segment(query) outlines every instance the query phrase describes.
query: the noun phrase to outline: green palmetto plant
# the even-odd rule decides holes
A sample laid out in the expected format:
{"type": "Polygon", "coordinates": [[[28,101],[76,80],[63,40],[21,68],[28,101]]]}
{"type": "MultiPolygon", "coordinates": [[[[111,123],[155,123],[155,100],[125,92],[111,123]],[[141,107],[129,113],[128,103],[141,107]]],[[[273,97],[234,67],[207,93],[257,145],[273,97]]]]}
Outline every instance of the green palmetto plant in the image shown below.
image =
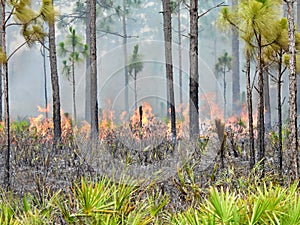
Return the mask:
{"type": "Polygon", "coordinates": [[[152,193],[148,194],[147,198],[147,202],[150,215],[154,220],[154,221],[158,222],[163,220],[163,210],[167,205],[170,201],[170,200],[169,196],[160,192],[156,190],[153,190],[152,193]]]}
{"type": "Polygon", "coordinates": [[[288,207],[280,221],[277,222],[277,224],[286,225],[296,224],[300,224],[300,197],[299,193],[295,193],[294,197],[293,195],[293,200],[289,205],[289,207],[288,207]]]}
{"type": "Polygon", "coordinates": [[[1,213],[0,214],[0,223],[4,225],[9,225],[14,224],[14,218],[16,209],[14,208],[12,203],[5,201],[1,201],[0,206],[1,213]]]}
{"type": "Polygon", "coordinates": [[[176,214],[175,216],[171,217],[171,224],[178,225],[187,225],[185,224],[191,225],[214,224],[213,220],[208,220],[210,219],[205,220],[203,219],[203,215],[200,211],[200,210],[192,208],[188,208],[187,210],[181,213],[176,214]]]}
{"type": "Polygon", "coordinates": [[[71,27],[69,27],[69,32],[70,32],[67,36],[65,41],[59,43],[58,50],[59,55],[64,58],[67,57],[67,59],[63,60],[63,68],[62,73],[65,74],[68,79],[71,80],[72,86],[73,108],[73,120],[76,124],[77,115],[76,110],[76,89],[75,68],[75,64],[79,63],[83,59],[80,57],[86,57],[88,54],[88,46],[82,42],[82,38],[76,34],[76,30],[71,27]]]}
{"type": "Polygon", "coordinates": [[[207,214],[206,220],[209,221],[215,221],[222,225],[229,224],[239,224],[240,217],[239,217],[238,213],[240,209],[238,205],[236,193],[229,193],[229,189],[224,190],[222,186],[220,191],[219,191],[215,188],[211,188],[210,191],[209,196],[205,203],[201,205],[201,208],[204,209],[207,214]]]}
{"type": "MultiPolygon", "coordinates": [[[[280,222],[287,218],[292,219],[297,219],[297,217],[293,217],[296,212],[293,210],[297,209],[297,195],[298,197],[297,188],[297,183],[287,188],[279,186],[273,186],[271,182],[268,186],[264,182],[263,187],[256,188],[255,193],[248,198],[248,202],[253,206],[248,208],[248,215],[252,215],[249,218],[249,224],[253,225],[262,223],[265,224],[283,224],[280,222]]],[[[298,210],[298,216],[300,212],[298,210]]]]}
{"type": "Polygon", "coordinates": [[[55,213],[55,207],[56,209],[55,203],[57,200],[61,192],[57,192],[52,195],[53,196],[48,196],[49,198],[50,199],[46,200],[46,195],[42,196],[44,197],[42,202],[40,202],[33,196],[29,194],[23,197],[23,201],[22,208],[20,208],[17,217],[16,215],[16,220],[15,224],[32,225],[40,225],[52,223],[54,221],[55,213]]]}
{"type": "Polygon", "coordinates": [[[112,200],[114,194],[110,183],[110,179],[104,178],[94,184],[82,179],[80,185],[76,185],[75,193],[76,191],[76,197],[79,202],[79,206],[78,213],[73,215],[77,217],[84,216],[91,216],[95,213],[112,213],[115,211],[113,205],[114,207],[114,203],[112,200]]]}

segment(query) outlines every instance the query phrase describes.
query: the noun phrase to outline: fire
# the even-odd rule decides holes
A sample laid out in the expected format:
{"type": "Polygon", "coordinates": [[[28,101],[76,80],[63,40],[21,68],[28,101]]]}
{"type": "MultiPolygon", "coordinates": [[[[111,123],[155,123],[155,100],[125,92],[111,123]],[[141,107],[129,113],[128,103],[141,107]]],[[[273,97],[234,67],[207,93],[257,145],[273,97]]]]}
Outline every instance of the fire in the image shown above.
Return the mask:
{"type": "Polygon", "coordinates": [[[150,104],[146,102],[144,102],[140,107],[136,109],[130,119],[131,124],[136,125],[137,125],[140,123],[143,125],[141,126],[146,126],[155,119],[155,114],[154,116],[152,108],[150,104]],[[141,110],[143,111],[140,111],[141,110]]]}
{"type": "Polygon", "coordinates": [[[44,115],[40,114],[36,117],[31,117],[29,118],[30,122],[29,131],[42,139],[43,141],[47,142],[51,142],[53,138],[52,132],[51,131],[53,128],[53,122],[47,119],[43,119],[44,115]]]}
{"type": "MultiPolygon", "coordinates": [[[[158,134],[163,137],[170,138],[171,130],[171,124],[170,120],[166,123],[156,118],[151,105],[147,102],[143,102],[140,107],[135,110],[128,121],[124,120],[128,115],[127,111],[120,114],[121,124],[116,125],[114,121],[114,116],[115,112],[110,109],[111,102],[107,100],[107,105],[102,111],[101,115],[99,118],[99,139],[104,140],[116,131],[119,127],[123,127],[128,133],[125,132],[124,135],[129,135],[139,140],[146,139],[158,134]]],[[[42,141],[49,142],[53,142],[53,120],[46,118],[44,114],[49,112],[50,108],[49,104],[46,108],[38,107],[40,114],[36,117],[29,117],[30,122],[29,131],[34,135],[40,138],[42,141]]],[[[88,139],[90,135],[90,124],[84,120],[79,127],[73,125],[71,115],[61,112],[62,138],[63,140],[67,140],[71,135],[79,135],[88,139]]],[[[212,120],[218,116],[222,116],[223,112],[215,102],[214,99],[216,94],[206,94],[202,99],[200,112],[202,112],[201,126],[204,124],[211,124],[212,120]]],[[[189,117],[189,105],[184,106],[180,105],[176,110],[177,118],[176,123],[177,139],[188,137],[189,117]]],[[[231,117],[226,120],[226,127],[233,131],[240,133],[247,133],[248,119],[247,108],[245,104],[243,106],[240,117],[231,117]]],[[[4,132],[4,123],[0,122],[0,132],[4,132]]],[[[254,125],[257,121],[257,111],[254,116],[254,125]]],[[[204,128],[204,132],[208,131],[204,128]]]]}
{"type": "Polygon", "coordinates": [[[202,121],[211,120],[212,120],[219,117],[223,117],[224,113],[224,111],[216,102],[216,94],[214,93],[208,93],[206,94],[201,96],[201,105],[200,109],[201,119],[202,121]]]}
{"type": "MultiPolygon", "coordinates": [[[[226,121],[226,123],[230,124],[239,123],[243,124],[246,127],[248,127],[248,114],[247,105],[245,104],[243,104],[242,109],[240,116],[235,116],[229,117],[226,121]]],[[[253,115],[253,121],[254,127],[257,124],[258,112],[257,110],[256,110],[253,115]]]]}
{"type": "Polygon", "coordinates": [[[39,112],[44,113],[49,113],[50,111],[50,104],[48,104],[46,108],[40,107],[42,106],[37,106],[39,112]]]}
{"type": "Polygon", "coordinates": [[[154,114],[153,113],[152,107],[149,103],[145,102],[143,102],[141,106],[135,110],[133,114],[130,118],[129,126],[132,133],[134,137],[138,139],[142,139],[147,138],[151,135],[152,130],[152,126],[157,122],[154,114]]]}
{"type": "MultiPolygon", "coordinates": [[[[53,140],[53,135],[52,131],[54,127],[53,121],[52,120],[45,117],[42,113],[47,113],[48,112],[49,112],[50,107],[44,108],[38,106],[38,109],[41,114],[40,114],[36,117],[30,117],[29,119],[30,123],[29,130],[30,132],[38,137],[40,137],[43,142],[52,142],[53,140]]],[[[72,129],[71,119],[68,114],[63,113],[63,111],[61,111],[61,117],[62,137],[64,139],[68,139],[69,135],[73,133],[73,127],[72,129]]]]}
{"type": "Polygon", "coordinates": [[[108,100],[103,110],[102,108],[102,113],[99,124],[99,135],[100,139],[104,139],[107,135],[107,133],[115,127],[114,124],[113,120],[114,116],[114,111],[110,110],[111,106],[111,102],[112,101],[108,100]]]}

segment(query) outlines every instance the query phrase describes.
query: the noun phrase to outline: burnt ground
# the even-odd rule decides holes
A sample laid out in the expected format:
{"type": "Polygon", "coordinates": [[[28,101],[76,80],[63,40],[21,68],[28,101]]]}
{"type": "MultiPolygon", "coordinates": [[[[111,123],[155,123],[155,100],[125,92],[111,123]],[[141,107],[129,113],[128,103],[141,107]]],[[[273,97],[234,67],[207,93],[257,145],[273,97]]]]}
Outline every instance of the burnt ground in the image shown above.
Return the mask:
{"type": "MultiPolygon", "coordinates": [[[[45,190],[53,193],[58,190],[66,192],[73,186],[74,182],[79,182],[81,177],[86,177],[94,180],[102,176],[108,176],[116,180],[124,174],[138,180],[145,180],[144,184],[154,183],[161,191],[170,195],[172,200],[169,208],[176,210],[185,208],[189,202],[189,189],[194,184],[204,188],[212,184],[234,186],[238,186],[241,179],[247,179],[250,173],[249,168],[249,153],[247,132],[236,129],[228,126],[225,130],[223,150],[224,150],[223,159],[221,154],[222,144],[220,134],[215,128],[210,128],[198,140],[192,141],[185,138],[179,139],[175,145],[168,139],[167,135],[163,134],[157,130],[143,137],[132,135],[132,131],[127,127],[120,127],[106,131],[105,136],[98,144],[91,144],[85,135],[66,135],[60,146],[53,148],[51,141],[32,135],[29,131],[15,132],[12,137],[10,166],[11,190],[16,194],[22,196],[26,193],[31,193],[42,199],[45,190]]],[[[267,147],[266,176],[277,177],[276,144],[269,137],[267,147]]],[[[3,154],[1,154],[1,186],[6,187],[3,182],[4,172],[4,161],[3,154]]],[[[4,153],[5,148],[3,144],[0,151],[4,153]]],[[[255,175],[262,176],[258,169],[255,175]]],[[[287,150],[284,155],[289,155],[287,150]]],[[[286,161],[288,157],[284,157],[286,161]]]]}

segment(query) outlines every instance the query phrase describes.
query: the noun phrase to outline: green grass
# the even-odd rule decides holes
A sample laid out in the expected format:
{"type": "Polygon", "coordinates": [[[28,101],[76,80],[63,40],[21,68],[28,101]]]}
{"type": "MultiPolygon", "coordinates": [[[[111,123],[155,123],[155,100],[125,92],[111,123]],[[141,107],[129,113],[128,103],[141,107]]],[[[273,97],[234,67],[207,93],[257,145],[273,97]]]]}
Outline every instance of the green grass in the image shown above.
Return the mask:
{"type": "Polygon", "coordinates": [[[170,207],[171,199],[166,193],[162,193],[157,186],[153,183],[146,186],[124,176],[115,183],[111,178],[103,177],[97,181],[92,181],[83,179],[72,188],[70,192],[64,193],[59,191],[51,195],[44,196],[43,202],[38,201],[35,197],[29,194],[21,198],[13,197],[14,194],[2,193],[0,201],[0,224],[6,225],[15,224],[51,224],[62,220],[70,224],[92,224],[117,225],[121,224],[136,225],[156,224],[193,225],[203,224],[210,225],[253,225],[257,224],[288,225],[295,225],[300,224],[300,194],[298,188],[298,182],[288,187],[262,182],[261,185],[254,184],[242,189],[232,189],[221,186],[212,186],[203,191],[205,195],[195,195],[199,198],[185,209],[180,211],[175,211],[170,207]]]}

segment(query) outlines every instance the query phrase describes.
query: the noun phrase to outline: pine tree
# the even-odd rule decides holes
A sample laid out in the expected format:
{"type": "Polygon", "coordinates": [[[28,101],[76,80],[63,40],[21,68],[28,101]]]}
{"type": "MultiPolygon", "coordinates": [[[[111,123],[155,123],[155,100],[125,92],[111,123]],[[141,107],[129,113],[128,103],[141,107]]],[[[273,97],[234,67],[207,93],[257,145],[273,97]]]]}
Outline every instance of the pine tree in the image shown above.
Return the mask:
{"type": "Polygon", "coordinates": [[[134,92],[135,100],[134,102],[135,108],[136,111],[138,107],[137,105],[138,101],[137,94],[137,75],[143,70],[143,66],[142,57],[138,52],[139,48],[138,44],[134,46],[133,54],[130,56],[129,61],[128,67],[128,71],[131,77],[133,78],[134,82],[134,92]]]}
{"type": "Polygon", "coordinates": [[[4,93],[4,111],[5,133],[6,139],[4,155],[5,161],[5,169],[4,182],[8,191],[10,184],[10,120],[9,97],[9,81],[8,64],[12,56],[20,49],[27,44],[29,47],[38,42],[42,42],[46,36],[46,32],[42,29],[42,24],[44,21],[49,22],[52,18],[51,16],[54,11],[52,6],[49,5],[49,1],[43,0],[40,11],[34,11],[31,6],[31,1],[9,1],[1,0],[0,10],[1,12],[1,37],[0,62],[2,66],[3,79],[4,93]],[[6,43],[6,28],[13,25],[21,26],[21,33],[25,40],[25,42],[12,51],[9,55],[7,52],[6,43]],[[10,9],[8,15],[12,15],[15,22],[10,23],[9,20],[10,17],[6,18],[6,9],[10,9]]]}
{"type": "Polygon", "coordinates": [[[88,0],[89,2],[88,6],[89,6],[88,12],[90,15],[90,22],[89,26],[90,32],[90,39],[88,44],[90,47],[90,55],[89,53],[90,61],[90,76],[91,80],[90,101],[91,123],[91,136],[92,142],[97,142],[98,138],[99,131],[98,124],[98,109],[97,88],[97,57],[96,36],[96,0],[88,0]]]}
{"type": "Polygon", "coordinates": [[[294,10],[294,6],[295,0],[284,0],[287,4],[288,26],[289,53],[289,132],[290,132],[289,136],[289,140],[290,146],[289,145],[290,157],[290,178],[292,181],[299,178],[298,145],[297,110],[297,86],[296,63],[296,48],[295,31],[294,10]]]}
{"type": "Polygon", "coordinates": [[[226,84],[226,73],[230,71],[232,67],[232,59],[228,54],[226,51],[223,55],[218,58],[218,61],[216,65],[215,66],[216,77],[218,78],[221,76],[223,76],[223,87],[224,109],[224,120],[226,119],[227,113],[227,103],[226,84]]]}
{"type": "Polygon", "coordinates": [[[63,61],[63,72],[71,82],[72,83],[72,87],[73,109],[73,120],[75,126],[76,124],[77,119],[76,106],[76,85],[75,68],[75,64],[80,62],[82,60],[81,56],[86,57],[88,53],[88,46],[82,42],[82,38],[76,34],[76,30],[71,27],[69,27],[69,31],[70,33],[66,38],[65,42],[60,42],[58,52],[61,57],[67,57],[67,59],[63,61]]]}
{"type": "Polygon", "coordinates": [[[166,73],[167,85],[167,94],[168,92],[167,100],[169,103],[170,109],[171,123],[171,127],[172,141],[175,142],[176,140],[176,128],[175,101],[174,94],[173,73],[172,51],[172,16],[171,18],[172,12],[171,4],[170,0],[164,0],[162,1],[163,5],[163,16],[164,34],[165,56],[166,73]]]}
{"type": "Polygon", "coordinates": [[[189,115],[190,119],[189,123],[190,133],[190,138],[194,138],[198,137],[199,133],[199,101],[198,97],[199,91],[199,86],[198,57],[198,0],[190,0],[190,10],[189,8],[190,16],[190,50],[189,54],[190,62],[190,81],[189,85],[190,89],[189,98],[190,99],[189,104],[189,115]]]}

